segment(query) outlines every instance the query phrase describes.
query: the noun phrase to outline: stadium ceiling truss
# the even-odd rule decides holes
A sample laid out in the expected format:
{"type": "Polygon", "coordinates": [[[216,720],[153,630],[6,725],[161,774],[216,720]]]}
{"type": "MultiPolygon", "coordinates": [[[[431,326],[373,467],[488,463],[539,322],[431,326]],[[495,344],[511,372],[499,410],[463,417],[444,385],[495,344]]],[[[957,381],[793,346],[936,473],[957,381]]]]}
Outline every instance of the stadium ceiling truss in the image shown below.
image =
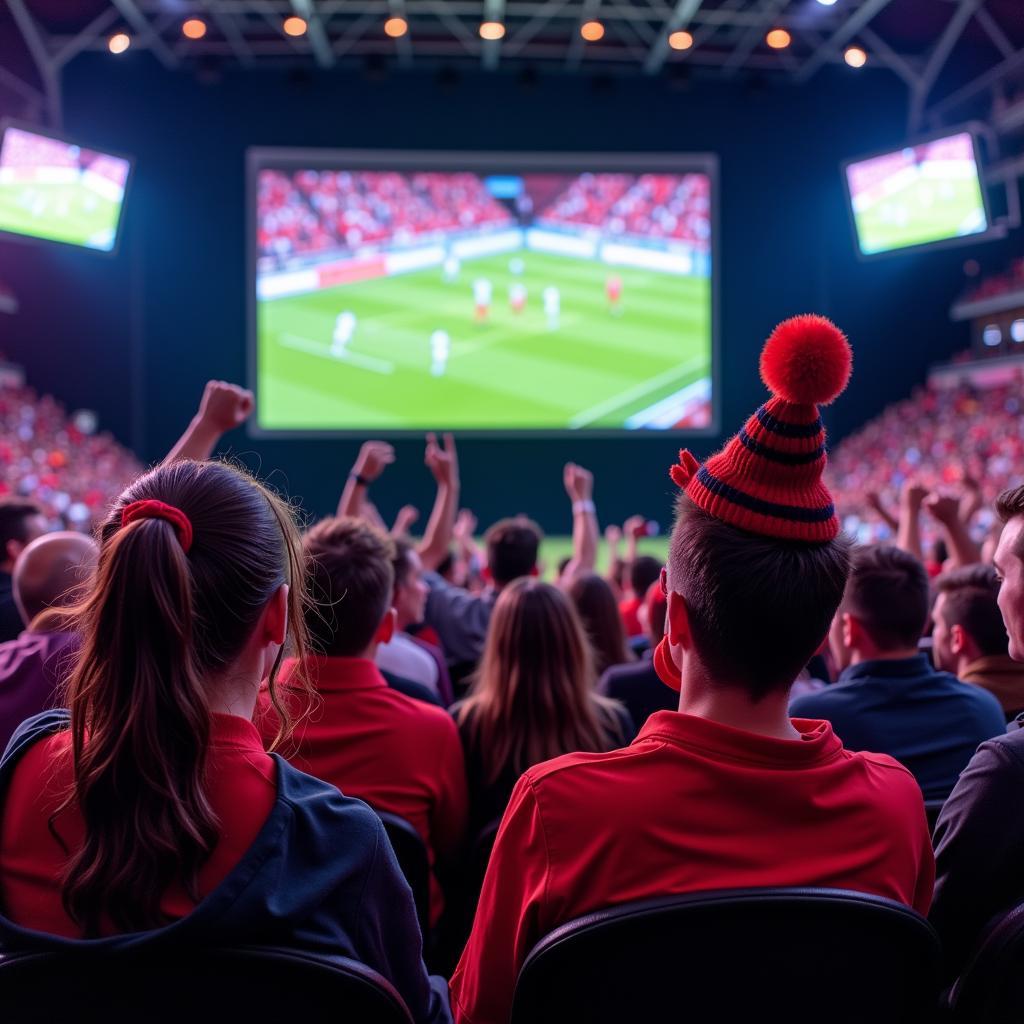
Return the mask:
{"type": "Polygon", "coordinates": [[[30,0],[0,0],[6,2],[37,68],[42,90],[0,66],[0,81],[56,126],[60,124],[60,78],[62,69],[82,51],[106,49],[111,32],[130,32],[134,49],[146,49],[169,70],[229,63],[257,69],[304,61],[323,69],[363,64],[379,68],[388,60],[405,69],[419,64],[456,67],[472,61],[490,71],[511,62],[522,67],[685,77],[692,69],[729,79],[746,70],[806,83],[826,65],[842,63],[846,46],[859,45],[869,56],[869,67],[886,69],[903,80],[910,94],[909,132],[940,126],[968,102],[1024,71],[1024,50],[1014,44],[984,0],[945,0],[950,14],[944,30],[922,56],[899,53],[872,23],[893,0],[842,0],[830,7],[804,0],[511,0],[113,0],[75,35],[50,35],[30,11],[30,0]],[[986,72],[937,102],[931,102],[935,85],[968,24],[975,21],[991,44],[995,62],[986,72]],[[792,36],[789,47],[774,52],[765,45],[765,33],[782,27],[792,36]],[[201,17],[208,26],[204,38],[185,39],[181,27],[187,17],[201,17]],[[598,19],[605,30],[601,40],[585,43],[580,31],[584,23],[598,19]],[[299,16],[308,24],[304,36],[287,36],[281,27],[288,16],[299,16]],[[479,33],[483,21],[499,22],[505,28],[502,39],[484,40],[479,33]],[[404,18],[409,30],[398,38],[389,38],[383,27],[388,18],[404,18]],[[685,51],[671,48],[670,35],[685,30],[693,41],[685,51]]]}

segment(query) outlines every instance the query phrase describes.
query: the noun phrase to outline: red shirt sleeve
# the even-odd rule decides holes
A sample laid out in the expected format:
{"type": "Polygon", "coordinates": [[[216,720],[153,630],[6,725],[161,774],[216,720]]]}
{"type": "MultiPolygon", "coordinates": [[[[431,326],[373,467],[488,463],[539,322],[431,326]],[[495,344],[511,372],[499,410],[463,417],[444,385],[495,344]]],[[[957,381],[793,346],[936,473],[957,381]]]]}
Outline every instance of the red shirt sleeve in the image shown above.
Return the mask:
{"type": "Polygon", "coordinates": [[[532,947],[549,929],[544,908],[550,868],[545,831],[529,776],[523,776],[516,785],[501,824],[487,871],[471,935],[449,986],[456,1024],[506,1024],[511,1010],[513,994],[518,973],[532,947]]]}

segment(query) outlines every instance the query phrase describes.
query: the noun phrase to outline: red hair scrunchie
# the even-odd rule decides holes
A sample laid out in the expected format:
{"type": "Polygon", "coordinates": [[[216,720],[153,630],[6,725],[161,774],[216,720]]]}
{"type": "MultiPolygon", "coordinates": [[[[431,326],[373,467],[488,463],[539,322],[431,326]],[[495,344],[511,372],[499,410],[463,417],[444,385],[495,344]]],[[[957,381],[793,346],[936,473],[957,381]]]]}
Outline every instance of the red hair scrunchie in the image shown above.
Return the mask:
{"type": "Polygon", "coordinates": [[[192,546],[193,538],[192,524],[183,511],[156,499],[146,499],[126,505],[122,510],[121,523],[122,527],[138,520],[147,519],[162,519],[171,523],[175,528],[183,551],[187,554],[192,546]]]}

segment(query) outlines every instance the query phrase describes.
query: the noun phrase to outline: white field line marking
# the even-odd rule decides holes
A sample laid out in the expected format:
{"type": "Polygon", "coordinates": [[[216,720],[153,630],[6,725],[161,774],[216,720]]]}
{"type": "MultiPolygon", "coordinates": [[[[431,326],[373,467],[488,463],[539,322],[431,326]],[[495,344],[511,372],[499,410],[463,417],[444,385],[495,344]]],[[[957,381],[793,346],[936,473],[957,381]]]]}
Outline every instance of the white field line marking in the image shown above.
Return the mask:
{"type": "Polygon", "coordinates": [[[704,357],[698,357],[682,365],[670,369],[649,380],[640,383],[625,392],[605,400],[583,411],[570,419],[568,426],[574,429],[584,426],[624,405],[629,403],[705,365],[708,360],[704,357]]]}
{"type": "Polygon", "coordinates": [[[395,368],[394,364],[358,353],[347,351],[341,354],[335,354],[331,349],[331,345],[306,338],[286,333],[280,335],[280,342],[288,347],[296,349],[337,362],[347,362],[353,365],[379,374],[388,375],[394,373],[395,368]]]}

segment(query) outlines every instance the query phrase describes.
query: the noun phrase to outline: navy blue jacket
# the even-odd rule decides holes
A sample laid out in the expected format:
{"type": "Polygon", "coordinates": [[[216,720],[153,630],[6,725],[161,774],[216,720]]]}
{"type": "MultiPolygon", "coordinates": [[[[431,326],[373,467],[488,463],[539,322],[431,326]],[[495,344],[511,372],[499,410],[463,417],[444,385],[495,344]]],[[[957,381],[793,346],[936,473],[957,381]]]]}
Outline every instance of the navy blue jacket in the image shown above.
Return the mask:
{"type": "MultiPolygon", "coordinates": [[[[218,887],[187,916],[163,928],[96,939],[68,939],[19,927],[0,913],[0,952],[61,951],[87,946],[113,949],[161,944],[214,945],[270,945],[350,957],[364,963],[392,982],[407,1004],[415,1020],[424,1024],[451,1021],[446,989],[441,979],[429,979],[422,960],[422,944],[412,893],[403,876],[379,818],[364,802],[343,796],[335,787],[301,772],[277,755],[273,755],[277,766],[277,798],[268,819],[248,852],[218,887]]],[[[19,755],[43,736],[70,727],[68,711],[49,711],[26,721],[14,734],[0,762],[0,797],[2,801],[19,755]]]]}
{"type": "Polygon", "coordinates": [[[935,669],[926,654],[904,659],[866,661],[843,670],[838,683],[791,701],[790,710],[792,717],[829,720],[847,750],[890,754],[914,774],[926,800],[945,800],[980,743],[1006,731],[1005,717],[997,700],[984,689],[960,682],[955,676],[935,669]]]}

